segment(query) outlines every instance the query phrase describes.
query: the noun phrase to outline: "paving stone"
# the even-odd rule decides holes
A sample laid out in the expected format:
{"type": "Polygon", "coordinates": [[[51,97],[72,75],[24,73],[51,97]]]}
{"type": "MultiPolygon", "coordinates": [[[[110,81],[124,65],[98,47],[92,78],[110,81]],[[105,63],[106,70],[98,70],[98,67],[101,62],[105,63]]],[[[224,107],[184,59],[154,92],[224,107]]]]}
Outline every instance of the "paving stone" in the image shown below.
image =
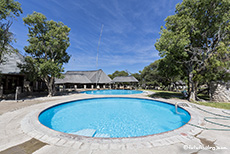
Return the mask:
{"type": "Polygon", "coordinates": [[[140,154],[152,154],[150,150],[148,149],[137,149],[137,153],[140,154]]]}
{"type": "Polygon", "coordinates": [[[130,150],[128,149],[134,149],[136,147],[131,143],[126,143],[125,145],[126,149],[130,150]]]}
{"type": "Polygon", "coordinates": [[[90,149],[90,144],[88,143],[83,143],[80,145],[80,149],[83,150],[90,149]]]}
{"type": "Polygon", "coordinates": [[[52,137],[50,137],[46,139],[46,142],[49,144],[54,145],[58,144],[56,143],[59,142],[60,138],[52,137]]]}
{"type": "Polygon", "coordinates": [[[38,140],[44,136],[44,134],[39,133],[35,133],[37,134],[33,137],[37,139],[38,139],[38,140]]]}
{"type": "Polygon", "coordinates": [[[99,144],[99,147],[101,150],[105,150],[109,149],[109,144],[99,144]]]}
{"type": "Polygon", "coordinates": [[[165,139],[163,139],[159,141],[163,146],[166,145],[170,145],[170,143],[165,139]]]}
{"type": "Polygon", "coordinates": [[[38,150],[33,153],[34,154],[60,154],[58,153],[62,154],[61,153],[65,154],[70,150],[67,148],[55,146],[47,145],[38,150]]]}
{"type": "Polygon", "coordinates": [[[188,138],[181,135],[177,138],[183,143],[187,142],[191,139],[188,139],[188,138]]]}
{"type": "MultiPolygon", "coordinates": [[[[137,150],[133,149],[128,149],[130,150],[125,150],[121,151],[121,154],[139,154],[139,152],[137,150]]],[[[140,154],[141,154],[141,153],[140,152],[140,154]]],[[[142,154],[143,154],[143,153],[142,152],[142,154]]],[[[148,154],[148,153],[147,152],[147,154],[148,154]]]]}
{"type": "Polygon", "coordinates": [[[198,146],[202,145],[202,144],[199,139],[197,139],[193,138],[195,139],[185,141],[184,143],[183,141],[184,144],[189,146],[189,145],[198,147],[198,146]]]}
{"type": "Polygon", "coordinates": [[[92,143],[90,146],[91,149],[99,149],[100,144],[98,143],[92,143]]]}
{"type": "Polygon", "coordinates": [[[47,141],[50,137],[46,135],[45,135],[38,140],[41,140],[43,142],[47,142],[47,141]]]}
{"type": "Polygon", "coordinates": [[[170,139],[174,141],[174,143],[182,142],[179,140],[179,137],[181,136],[177,135],[175,136],[170,137],[170,139]]]}
{"type": "Polygon", "coordinates": [[[121,145],[119,144],[110,144],[110,149],[114,150],[118,150],[121,149],[121,145]]]}
{"type": "Polygon", "coordinates": [[[63,146],[67,141],[64,139],[60,139],[56,144],[56,145],[63,146]]]}
{"type": "Polygon", "coordinates": [[[9,138],[1,138],[0,141],[0,151],[5,150],[6,149],[9,142],[9,138]]]}
{"type": "Polygon", "coordinates": [[[66,147],[72,147],[75,143],[75,141],[68,141],[63,145],[66,147]]]}
{"type": "MultiPolygon", "coordinates": [[[[199,150],[198,154],[225,154],[221,151],[217,151],[207,150],[199,150]]],[[[228,151],[228,153],[228,154],[230,153],[228,151]]],[[[227,153],[226,153],[226,154],[227,154],[227,153]]]]}
{"type": "Polygon", "coordinates": [[[125,144],[122,144],[121,146],[121,150],[126,150],[127,148],[125,144]]]}
{"type": "MultiPolygon", "coordinates": [[[[129,154],[127,153],[128,152],[127,150],[126,151],[121,151],[121,150],[110,150],[108,151],[108,154],[129,154]]],[[[137,154],[137,153],[133,152],[134,150],[132,150],[130,152],[133,152],[133,154],[137,154]]],[[[130,153],[129,153],[130,154],[130,153]]]]}
{"type": "Polygon", "coordinates": [[[168,138],[164,140],[169,144],[167,145],[174,144],[175,143],[173,139],[172,138],[168,138]]]}
{"type": "Polygon", "coordinates": [[[17,145],[27,141],[31,139],[30,137],[22,136],[16,135],[18,136],[11,137],[5,140],[6,141],[2,140],[0,141],[4,143],[0,144],[0,151],[2,151],[9,148],[17,145]]]}
{"type": "Polygon", "coordinates": [[[29,136],[34,137],[38,134],[34,131],[30,131],[32,132],[27,133],[29,136]]]}
{"type": "Polygon", "coordinates": [[[92,150],[88,149],[84,149],[86,150],[81,150],[75,153],[78,154],[92,154],[92,150]]]}
{"type": "Polygon", "coordinates": [[[159,139],[158,141],[156,141],[152,143],[153,145],[153,146],[157,147],[158,146],[162,146],[163,145],[161,141],[160,143],[159,139]]]}
{"type": "Polygon", "coordinates": [[[76,149],[80,149],[80,148],[83,143],[81,142],[75,141],[75,143],[71,146],[76,149]]]}
{"type": "Polygon", "coordinates": [[[106,150],[100,151],[102,150],[94,150],[93,149],[92,154],[109,154],[108,150],[104,151],[106,150]]]}

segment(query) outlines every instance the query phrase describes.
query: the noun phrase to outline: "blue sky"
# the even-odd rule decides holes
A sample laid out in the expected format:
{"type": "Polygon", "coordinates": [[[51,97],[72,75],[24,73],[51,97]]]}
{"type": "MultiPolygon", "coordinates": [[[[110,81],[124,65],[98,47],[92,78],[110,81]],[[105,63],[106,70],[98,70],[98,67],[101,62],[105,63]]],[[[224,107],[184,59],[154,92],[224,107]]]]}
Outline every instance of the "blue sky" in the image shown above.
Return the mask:
{"type": "Polygon", "coordinates": [[[70,70],[96,70],[96,63],[97,47],[102,23],[104,26],[99,51],[98,68],[103,69],[105,73],[110,74],[117,70],[127,70],[132,73],[135,73],[161,57],[158,56],[158,51],[155,49],[154,44],[159,37],[160,27],[164,25],[166,17],[174,14],[176,4],[181,2],[183,0],[20,0],[22,7],[24,13],[16,20],[14,20],[11,30],[15,35],[17,42],[12,45],[19,50],[24,55],[24,46],[28,45],[27,40],[28,29],[23,23],[22,19],[35,11],[44,14],[49,20],[60,21],[71,28],[70,36],[70,42],[71,44],[67,51],[71,56],[69,63],[64,65],[65,71],[70,70]]]}

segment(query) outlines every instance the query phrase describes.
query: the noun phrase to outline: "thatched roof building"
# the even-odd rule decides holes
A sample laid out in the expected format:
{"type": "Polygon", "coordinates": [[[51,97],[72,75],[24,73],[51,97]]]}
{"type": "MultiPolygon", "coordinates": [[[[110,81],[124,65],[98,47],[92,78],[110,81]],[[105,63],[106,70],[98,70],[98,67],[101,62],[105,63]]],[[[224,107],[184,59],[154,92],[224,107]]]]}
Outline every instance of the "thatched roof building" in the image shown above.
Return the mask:
{"type": "Polygon", "coordinates": [[[0,64],[0,70],[1,74],[21,74],[20,72],[20,68],[17,67],[18,63],[22,64],[23,62],[24,64],[24,58],[25,60],[24,56],[23,56],[18,52],[14,52],[12,47],[9,47],[9,53],[5,54],[3,57],[4,62],[0,64]]]}
{"type": "Polygon", "coordinates": [[[1,76],[0,81],[0,96],[2,96],[4,94],[8,94],[13,93],[16,91],[16,87],[18,87],[18,86],[23,88],[24,82],[24,75],[20,73],[20,68],[17,67],[18,63],[24,63],[24,58],[19,52],[15,52],[13,48],[14,47],[9,46],[8,49],[9,50],[8,53],[4,54],[2,58],[4,62],[2,63],[0,63],[0,72],[1,76]]]}
{"type": "Polygon", "coordinates": [[[119,77],[115,77],[112,82],[115,83],[138,83],[139,81],[133,76],[117,76],[119,77]]]}
{"type": "Polygon", "coordinates": [[[55,79],[55,84],[67,84],[65,83],[74,84],[106,84],[111,83],[111,79],[100,69],[99,70],[89,71],[68,71],[64,74],[64,78],[62,79],[55,79]]]}

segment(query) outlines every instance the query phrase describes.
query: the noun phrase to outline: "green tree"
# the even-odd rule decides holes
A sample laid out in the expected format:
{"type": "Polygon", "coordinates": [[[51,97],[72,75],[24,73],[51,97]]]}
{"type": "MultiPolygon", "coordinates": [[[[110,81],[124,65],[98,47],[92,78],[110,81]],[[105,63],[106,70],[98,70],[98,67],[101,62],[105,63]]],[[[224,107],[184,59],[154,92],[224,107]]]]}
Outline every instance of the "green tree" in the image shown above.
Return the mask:
{"type": "Polygon", "coordinates": [[[141,71],[137,72],[139,73],[132,73],[131,75],[136,78],[140,83],[141,79],[141,71]]]}
{"type": "MultiPolygon", "coordinates": [[[[162,80],[162,84],[166,86],[170,86],[177,81],[182,80],[184,80],[184,70],[181,64],[176,63],[173,65],[171,64],[175,62],[174,61],[172,58],[167,58],[169,57],[160,59],[157,70],[158,71],[158,75],[161,76],[162,80]]],[[[168,90],[170,90],[169,88],[168,90]]],[[[172,88],[171,90],[173,90],[172,88]]]]}
{"type": "Polygon", "coordinates": [[[111,74],[107,75],[112,79],[113,79],[118,76],[129,76],[129,73],[125,71],[115,71],[114,73],[110,75],[111,74]]]}
{"type": "MultiPolygon", "coordinates": [[[[34,12],[33,14],[29,15],[23,19],[24,23],[28,26],[29,34],[28,33],[29,40],[28,38],[29,45],[24,47],[25,51],[33,57],[26,57],[27,65],[31,65],[26,67],[26,64],[22,66],[23,71],[30,74],[36,72],[39,78],[40,78],[45,82],[48,89],[48,96],[52,96],[54,93],[54,79],[63,77],[61,73],[64,71],[63,64],[69,61],[70,57],[66,51],[70,44],[68,34],[69,36],[70,29],[65,25],[61,22],[56,22],[52,20],[48,20],[44,15],[40,13],[34,12]]],[[[30,77],[31,79],[35,79],[37,77],[30,77]]]]}
{"type": "Polygon", "coordinates": [[[144,68],[141,72],[141,80],[142,78],[141,83],[143,85],[152,86],[156,87],[157,86],[166,87],[170,83],[166,82],[166,78],[161,75],[159,70],[158,69],[159,65],[161,61],[161,59],[159,60],[157,60],[144,68]]]}
{"type": "Polygon", "coordinates": [[[12,24],[12,19],[18,17],[22,11],[21,5],[20,3],[13,0],[0,0],[0,63],[4,62],[3,55],[6,53],[11,51],[8,51],[8,47],[13,40],[14,40],[13,33],[9,31],[9,29],[12,24]]]}
{"type": "Polygon", "coordinates": [[[39,69],[38,71],[39,67],[36,65],[38,64],[36,58],[32,58],[31,56],[26,56],[25,58],[25,62],[24,64],[20,63],[17,64],[18,68],[22,69],[21,70],[21,73],[24,74],[26,79],[32,82],[38,80],[39,78],[39,73],[38,75],[39,69]]]}
{"type": "MultiPolygon", "coordinates": [[[[220,52],[227,52],[226,49],[230,46],[229,41],[225,41],[230,38],[230,25],[229,21],[230,17],[230,0],[225,0],[183,0],[183,2],[177,5],[175,15],[170,16],[166,18],[166,23],[165,28],[161,27],[161,37],[157,41],[155,45],[156,49],[159,51],[161,56],[167,59],[173,59],[173,63],[171,65],[178,63],[182,65],[186,71],[186,75],[188,79],[188,83],[189,99],[191,101],[197,99],[197,87],[199,83],[200,74],[206,70],[209,65],[209,61],[216,56],[220,52]],[[221,45],[223,50],[219,50],[221,45]]],[[[220,63],[222,63],[220,58],[220,63]]]]}
{"type": "MultiPolygon", "coordinates": [[[[209,59],[207,63],[208,63],[206,67],[200,74],[196,75],[196,76],[195,80],[199,80],[199,83],[200,85],[207,84],[209,88],[208,87],[208,91],[209,93],[210,91],[210,85],[212,81],[229,81],[230,79],[230,50],[229,50],[230,47],[226,47],[229,49],[223,48],[222,46],[219,46],[219,52],[209,59]]],[[[211,97],[210,93],[209,94],[210,98],[211,97]]]]}

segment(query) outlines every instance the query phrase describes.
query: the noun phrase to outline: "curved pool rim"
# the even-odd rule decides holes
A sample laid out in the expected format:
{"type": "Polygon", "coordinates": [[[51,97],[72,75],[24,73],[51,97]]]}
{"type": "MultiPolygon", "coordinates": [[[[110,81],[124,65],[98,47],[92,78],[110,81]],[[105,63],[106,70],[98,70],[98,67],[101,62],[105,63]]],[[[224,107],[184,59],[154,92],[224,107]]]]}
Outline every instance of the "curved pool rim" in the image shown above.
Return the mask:
{"type": "Polygon", "coordinates": [[[108,91],[114,91],[112,90],[117,91],[134,91],[138,93],[135,93],[131,94],[133,93],[129,94],[130,93],[124,94],[91,94],[86,92],[100,91],[107,91],[105,90],[87,90],[80,92],[81,94],[94,95],[106,95],[111,96],[124,95],[124,96],[131,95],[143,94],[144,92],[145,91],[137,90],[133,90],[119,89],[108,89],[108,91]]]}
{"type": "MultiPolygon", "coordinates": [[[[42,113],[49,109],[59,105],[66,104],[77,101],[86,100],[95,99],[95,97],[91,98],[86,98],[73,100],[65,102],[52,105],[44,109],[40,112],[37,115],[37,120],[43,127],[47,128],[52,131],[62,134],[66,136],[75,137],[79,137],[89,139],[98,140],[109,140],[126,139],[138,139],[154,136],[160,135],[175,131],[176,130],[180,129],[188,125],[192,119],[192,116],[190,112],[183,107],[178,106],[178,108],[180,108],[186,111],[190,116],[190,120],[185,124],[180,127],[179,127],[175,129],[159,133],[155,134],[143,135],[144,136],[124,137],[93,137],[85,136],[74,134],[67,133],[55,130],[44,125],[40,122],[39,117],[42,113]]],[[[111,96],[107,97],[96,97],[96,99],[99,98],[131,98],[136,99],[151,100],[159,102],[168,104],[174,106],[174,104],[173,103],[161,101],[150,98],[146,98],[132,97],[127,97],[119,96],[117,97],[111,96]]]]}

